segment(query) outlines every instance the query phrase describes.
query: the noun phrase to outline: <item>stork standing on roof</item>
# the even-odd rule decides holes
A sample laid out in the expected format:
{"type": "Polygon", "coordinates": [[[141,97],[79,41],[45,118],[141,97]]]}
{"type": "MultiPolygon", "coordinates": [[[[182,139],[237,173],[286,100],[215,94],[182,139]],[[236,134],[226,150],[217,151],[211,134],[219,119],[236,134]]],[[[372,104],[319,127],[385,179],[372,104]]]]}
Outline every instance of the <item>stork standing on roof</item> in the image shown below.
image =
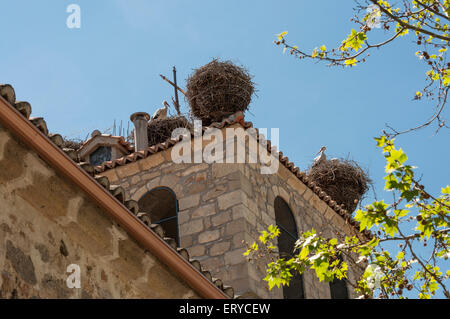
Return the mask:
{"type": "Polygon", "coordinates": [[[313,167],[317,166],[322,163],[326,161],[326,157],[325,152],[326,148],[327,147],[323,146],[316,155],[318,155],[314,160],[312,166],[313,167]]]}
{"type": "Polygon", "coordinates": [[[164,107],[159,109],[153,114],[152,119],[152,120],[161,119],[166,119],[167,117],[167,113],[169,106],[168,102],[165,99],[163,102],[164,107]]]}

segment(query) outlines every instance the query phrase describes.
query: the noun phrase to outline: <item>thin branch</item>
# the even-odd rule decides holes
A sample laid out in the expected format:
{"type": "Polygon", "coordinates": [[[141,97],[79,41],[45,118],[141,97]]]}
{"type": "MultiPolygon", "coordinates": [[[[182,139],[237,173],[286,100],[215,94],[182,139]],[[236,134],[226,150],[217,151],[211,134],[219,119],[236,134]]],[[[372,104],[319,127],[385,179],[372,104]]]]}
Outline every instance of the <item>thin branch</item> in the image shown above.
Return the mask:
{"type": "Polygon", "coordinates": [[[415,0],[417,3],[431,12],[450,21],[449,17],[445,15],[444,15],[439,12],[435,10],[431,7],[425,4],[418,0],[415,0]]]}
{"type": "MultiPolygon", "coordinates": [[[[450,299],[450,294],[446,287],[439,277],[440,276],[438,276],[430,271],[423,263],[419,257],[415,254],[409,240],[406,240],[405,242],[408,247],[411,254],[417,261],[420,264],[424,270],[426,272],[438,282],[443,289],[444,290],[444,294],[446,297],[446,298],[450,299]]],[[[402,236],[400,229],[399,231],[402,236]]]]}
{"type": "Polygon", "coordinates": [[[416,27],[410,24],[403,21],[399,18],[396,16],[392,14],[386,9],[383,6],[379,5],[377,0],[368,0],[379,7],[381,11],[391,18],[396,21],[402,26],[405,28],[429,35],[433,37],[438,38],[445,41],[450,41],[450,38],[442,35],[437,34],[427,30],[416,27]]]}
{"type": "Polygon", "coordinates": [[[415,131],[425,127],[429,125],[437,119],[439,119],[440,115],[445,107],[448,94],[448,91],[450,87],[447,87],[444,91],[444,99],[442,104],[438,109],[436,113],[426,122],[425,123],[413,128],[408,129],[400,132],[394,130],[390,127],[388,126],[390,129],[394,131],[395,134],[387,134],[389,138],[398,136],[399,135],[411,132],[411,131],[415,131]]]}
{"type": "MultiPolygon", "coordinates": [[[[336,64],[337,64],[344,61],[353,59],[358,57],[362,54],[368,50],[372,48],[377,48],[385,45],[391,42],[397,38],[404,30],[403,28],[393,36],[390,38],[384,41],[374,45],[370,45],[366,42],[367,46],[358,53],[352,56],[349,56],[344,58],[340,58],[336,59],[328,57],[323,57],[319,59],[324,60],[332,62],[336,64]]],[[[289,44],[283,43],[283,45],[287,48],[292,50],[304,56],[314,59],[310,54],[305,53],[301,51],[297,48],[290,46],[289,44]]]]}

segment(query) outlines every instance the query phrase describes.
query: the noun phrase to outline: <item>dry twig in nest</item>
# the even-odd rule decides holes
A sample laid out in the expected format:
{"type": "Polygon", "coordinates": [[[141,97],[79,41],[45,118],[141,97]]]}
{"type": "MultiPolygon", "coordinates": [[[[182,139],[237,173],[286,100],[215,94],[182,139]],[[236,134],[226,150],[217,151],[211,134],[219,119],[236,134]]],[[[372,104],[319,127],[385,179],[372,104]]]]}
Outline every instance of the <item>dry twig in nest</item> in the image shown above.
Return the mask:
{"type": "Polygon", "coordinates": [[[63,148],[68,148],[76,150],[80,149],[81,147],[84,143],[84,141],[80,139],[70,139],[65,137],[63,140],[64,141],[62,145],[63,148]]]}
{"type": "Polygon", "coordinates": [[[186,97],[190,105],[192,114],[203,121],[203,125],[208,125],[214,122],[220,122],[222,119],[239,111],[245,112],[247,110],[254,92],[254,85],[248,72],[243,68],[235,65],[228,61],[222,62],[215,59],[213,61],[197,69],[187,80],[187,88],[186,97]]]}
{"type": "Polygon", "coordinates": [[[183,116],[174,116],[176,117],[171,117],[163,119],[158,119],[150,121],[147,128],[148,132],[148,136],[149,146],[152,146],[166,141],[171,138],[172,131],[177,128],[190,128],[190,124],[187,119],[183,116]]]}
{"type": "Polygon", "coordinates": [[[317,166],[313,167],[307,172],[307,176],[312,180],[329,196],[340,205],[343,205],[346,210],[353,212],[369,188],[371,181],[367,174],[356,162],[342,159],[333,159],[331,160],[327,160],[317,166]]]}

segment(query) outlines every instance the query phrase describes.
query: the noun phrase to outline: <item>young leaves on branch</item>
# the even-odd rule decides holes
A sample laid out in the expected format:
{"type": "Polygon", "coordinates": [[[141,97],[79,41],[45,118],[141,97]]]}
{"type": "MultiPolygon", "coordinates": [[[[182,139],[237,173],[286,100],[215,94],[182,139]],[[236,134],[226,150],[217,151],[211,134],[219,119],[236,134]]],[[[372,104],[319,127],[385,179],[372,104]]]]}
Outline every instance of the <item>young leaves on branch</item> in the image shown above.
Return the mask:
{"type": "Polygon", "coordinates": [[[338,235],[334,238],[326,238],[317,233],[314,229],[301,233],[296,243],[292,259],[278,258],[275,240],[280,234],[278,227],[272,225],[259,236],[259,243],[247,244],[248,249],[244,254],[251,260],[257,260],[268,255],[272,260],[267,266],[267,273],[264,279],[271,289],[276,286],[288,285],[295,273],[303,273],[307,270],[313,270],[319,281],[330,282],[336,278],[345,280],[361,298],[377,297],[382,298],[404,298],[404,290],[409,291],[409,296],[420,298],[432,298],[440,289],[446,298],[450,298],[446,282],[450,277],[449,263],[450,251],[449,221],[450,217],[450,186],[443,187],[439,196],[432,196],[416,178],[414,172],[416,168],[406,163],[408,159],[403,150],[395,147],[394,140],[384,136],[375,139],[378,147],[382,150],[386,161],[385,189],[395,194],[393,202],[376,201],[357,211],[354,218],[359,224],[360,230],[369,230],[377,235],[370,239],[360,235],[346,236],[338,235]],[[398,244],[398,251],[385,249],[386,242],[394,242],[398,244]],[[350,267],[358,276],[357,280],[351,280],[347,273],[350,267]],[[447,269],[441,270],[443,264],[447,269]],[[419,247],[421,252],[417,253],[419,247]]]}
{"type": "Polygon", "coordinates": [[[352,29],[339,46],[328,50],[325,45],[314,49],[310,52],[290,44],[286,41],[287,31],[278,34],[274,44],[283,46],[283,52],[288,50],[290,54],[300,59],[310,59],[324,61],[331,66],[354,67],[366,61],[372,49],[382,47],[397,39],[408,35],[416,38],[415,43],[420,48],[415,55],[429,66],[425,79],[427,83],[424,88],[412,94],[414,100],[420,100],[424,97],[433,99],[437,104],[431,118],[419,126],[402,131],[391,130],[388,136],[392,137],[428,126],[433,122],[437,122],[437,130],[446,127],[445,121],[442,117],[443,110],[446,104],[450,81],[450,65],[447,61],[447,51],[450,39],[449,24],[450,0],[408,0],[400,2],[393,2],[381,0],[366,0],[364,4],[357,4],[356,9],[357,14],[350,20],[359,26],[359,30],[352,29]],[[375,43],[369,41],[369,35],[379,29],[383,29],[388,35],[385,40],[375,43]]]}

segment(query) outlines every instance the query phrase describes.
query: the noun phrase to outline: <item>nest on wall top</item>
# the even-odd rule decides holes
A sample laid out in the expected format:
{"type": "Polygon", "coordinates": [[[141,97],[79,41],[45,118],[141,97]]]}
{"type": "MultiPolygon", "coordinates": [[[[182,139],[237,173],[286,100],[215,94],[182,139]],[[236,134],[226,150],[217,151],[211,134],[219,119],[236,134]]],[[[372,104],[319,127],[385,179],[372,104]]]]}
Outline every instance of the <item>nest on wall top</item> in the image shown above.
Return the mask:
{"type": "Polygon", "coordinates": [[[351,213],[356,209],[358,202],[360,202],[366,192],[368,191],[371,180],[368,175],[356,162],[342,159],[333,159],[331,160],[327,160],[308,170],[307,175],[313,181],[336,202],[351,213]]]}
{"type": "Polygon", "coordinates": [[[177,128],[186,128],[190,129],[191,126],[188,120],[183,116],[173,116],[175,117],[170,117],[162,119],[158,119],[149,121],[147,127],[148,137],[148,141],[149,147],[166,141],[171,138],[173,129],[174,130],[177,128]]]}
{"type": "Polygon", "coordinates": [[[65,137],[64,136],[63,141],[62,148],[68,148],[76,150],[80,149],[84,142],[83,140],[79,139],[76,138],[72,139],[65,137]]]}
{"type": "Polygon", "coordinates": [[[208,125],[214,122],[220,122],[222,119],[239,111],[245,112],[248,108],[255,90],[251,77],[247,71],[243,68],[235,65],[229,61],[222,62],[216,59],[209,63],[195,70],[193,74],[187,79],[187,88],[186,97],[190,105],[192,114],[203,121],[203,125],[208,125]]]}

